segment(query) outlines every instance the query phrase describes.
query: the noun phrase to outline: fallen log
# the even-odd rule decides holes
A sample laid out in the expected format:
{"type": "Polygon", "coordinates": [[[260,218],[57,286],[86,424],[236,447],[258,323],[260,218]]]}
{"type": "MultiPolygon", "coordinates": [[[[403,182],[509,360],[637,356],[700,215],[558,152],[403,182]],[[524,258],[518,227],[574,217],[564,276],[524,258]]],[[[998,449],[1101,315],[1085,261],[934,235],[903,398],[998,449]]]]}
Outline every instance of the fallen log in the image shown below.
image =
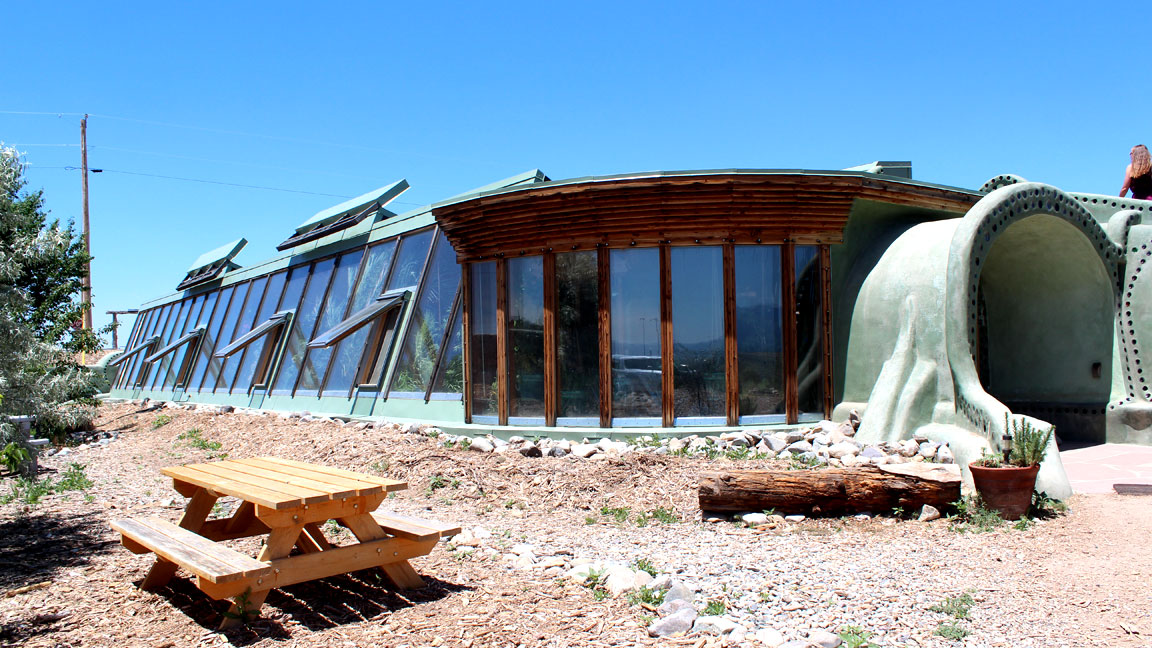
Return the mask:
{"type": "Polygon", "coordinates": [[[909,463],[899,464],[806,470],[741,470],[702,474],[700,479],[698,496],[700,509],[704,511],[758,511],[772,509],[781,514],[803,514],[813,516],[867,512],[880,514],[900,507],[911,514],[925,504],[941,509],[960,499],[961,478],[958,465],[909,463]]]}

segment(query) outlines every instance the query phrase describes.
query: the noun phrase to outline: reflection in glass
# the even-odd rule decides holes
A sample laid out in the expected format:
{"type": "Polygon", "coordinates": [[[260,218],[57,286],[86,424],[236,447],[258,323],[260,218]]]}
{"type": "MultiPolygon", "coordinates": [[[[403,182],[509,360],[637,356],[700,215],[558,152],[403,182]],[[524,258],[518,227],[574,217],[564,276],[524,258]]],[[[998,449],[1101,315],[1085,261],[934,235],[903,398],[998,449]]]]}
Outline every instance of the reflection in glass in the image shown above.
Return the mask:
{"type": "Polygon", "coordinates": [[[822,311],[819,246],[795,246],[797,358],[797,382],[800,413],[824,414],[823,374],[822,311]]]}
{"type": "Polygon", "coordinates": [[[541,256],[513,258],[507,261],[508,285],[508,349],[509,389],[509,417],[544,417],[544,365],[543,314],[543,260],[541,256]]]}
{"type": "Polygon", "coordinates": [[[734,251],[735,263],[735,304],[738,354],[739,412],[741,416],[785,414],[785,391],[782,316],[781,256],[779,246],[736,246],[734,251]]]}
{"type": "MultiPolygon", "coordinates": [[[[232,386],[232,393],[246,393],[257,380],[262,380],[263,376],[259,377],[255,376],[256,367],[264,350],[264,345],[275,340],[263,335],[263,339],[257,340],[244,349],[240,367],[232,386]]],[[[253,326],[258,326],[276,312],[285,283],[287,273],[281,272],[270,278],[261,303],[253,322],[253,326]]]]}
{"type": "MultiPolygon", "coordinates": [[[[174,335],[177,327],[186,316],[191,300],[184,300],[176,304],[171,311],[162,331],[160,339],[152,351],[158,350],[175,339],[174,335]]],[[[144,384],[150,389],[155,389],[159,387],[158,381],[162,381],[165,366],[164,359],[171,359],[168,356],[151,364],[147,382],[144,384]]]]}
{"type": "Polygon", "coordinates": [[[470,348],[471,392],[472,412],[474,416],[498,416],[497,353],[497,282],[496,261],[471,264],[471,279],[470,348]]]}
{"type": "Polygon", "coordinates": [[[460,281],[460,268],[455,259],[455,252],[446,238],[441,234],[437,242],[426,278],[420,289],[419,301],[409,323],[407,336],[397,364],[397,373],[392,385],[393,392],[416,392],[423,394],[426,390],[439,354],[440,346],[460,281]]]}
{"type": "Polygon", "coordinates": [[[388,282],[388,291],[403,288],[414,288],[418,284],[432,238],[433,230],[430,229],[406,236],[401,240],[396,262],[388,282]]]}
{"type": "MultiPolygon", "coordinates": [[[[140,343],[152,336],[163,309],[161,306],[148,312],[144,328],[141,329],[141,334],[134,344],[140,343]]],[[[137,383],[137,376],[141,369],[144,356],[138,352],[132,360],[131,366],[125,377],[124,386],[128,388],[133,388],[137,383]]]]}
{"type": "MultiPolygon", "coordinates": [[[[349,299],[352,294],[363,251],[357,250],[341,256],[319,320],[315,330],[320,333],[335,326],[345,318],[349,299]]],[[[327,348],[309,349],[303,368],[297,394],[317,395],[332,353],[332,347],[327,348]]]]}
{"type": "Polygon", "coordinates": [[[677,247],[670,250],[673,335],[674,397],[673,413],[677,417],[724,417],[726,408],[724,339],[723,270],[722,251],[720,247],[677,247]]]}
{"type": "MultiPolygon", "coordinates": [[[[138,339],[142,339],[141,336],[149,311],[138,312],[129,335],[123,347],[119,347],[119,349],[125,351],[133,348],[138,339]]],[[[118,388],[122,387],[126,378],[130,373],[136,358],[134,357],[121,364],[117,369],[115,380],[113,382],[113,387],[118,388]]]]}
{"type": "Polygon", "coordinates": [[[188,388],[189,391],[199,391],[203,383],[208,366],[215,362],[212,357],[217,342],[220,338],[221,330],[224,323],[224,315],[230,307],[232,295],[235,290],[235,286],[230,286],[219,292],[219,300],[212,314],[201,345],[196,362],[191,372],[191,377],[188,388]]]}
{"type": "MultiPolygon", "coordinates": [[[[171,366],[173,377],[173,386],[176,386],[176,382],[182,380],[186,381],[183,386],[187,392],[188,383],[193,375],[192,367],[188,368],[188,376],[179,375],[185,364],[185,357],[188,353],[193,352],[203,343],[203,333],[200,338],[188,342],[175,352],[171,366]]],[[[185,333],[190,332],[202,324],[206,326],[220,292],[216,291],[206,295],[200,308],[194,312],[185,325],[185,333]]],[[[194,364],[196,358],[190,358],[190,362],[194,364]]]]}
{"type": "MultiPolygon", "coordinates": [[[[365,326],[343,340],[337,345],[331,369],[324,390],[325,395],[348,396],[352,387],[352,383],[360,362],[371,326],[365,326]]],[[[395,240],[370,248],[348,312],[354,313],[364,308],[381,293],[396,247],[395,240]]]]}
{"type": "Polygon", "coordinates": [[[439,369],[433,389],[433,393],[440,393],[463,394],[463,376],[462,333],[461,335],[463,310],[461,307],[457,313],[452,325],[452,331],[447,341],[443,359],[439,369]]]}
{"type": "MultiPolygon", "coordinates": [[[[138,314],[136,327],[139,332],[125,349],[131,349],[148,338],[150,334],[150,329],[154,324],[156,316],[160,309],[158,308],[138,314]]],[[[142,360],[138,352],[133,358],[121,365],[121,373],[118,383],[120,387],[129,388],[134,385],[134,378],[142,360]]]]}
{"type": "MultiPolygon", "coordinates": [[[[280,395],[289,395],[293,390],[306,349],[306,344],[312,339],[322,300],[328,286],[330,277],[335,264],[335,259],[329,258],[313,264],[307,287],[291,324],[286,347],[275,381],[272,393],[280,395]]],[[[297,272],[309,275],[307,265],[294,269],[293,281],[297,272]]],[[[286,295],[283,309],[291,308],[286,295]]]]}
{"type": "Polygon", "coordinates": [[[613,418],[648,417],[660,417],[662,412],[662,392],[661,373],[659,251],[655,248],[612,249],[610,258],[612,385],[613,391],[613,418]]]}
{"type": "Polygon", "coordinates": [[[599,408],[599,368],[598,265],[596,251],[586,251],[556,254],[557,311],[556,316],[557,340],[557,377],[559,393],[558,418],[595,418],[598,426],[599,408]]]}
{"type": "MultiPolygon", "coordinates": [[[[245,308],[253,282],[248,282],[237,286],[226,315],[217,342],[218,348],[222,348],[236,338],[237,329],[241,327],[239,323],[240,315],[245,308]]],[[[225,381],[228,374],[224,371],[234,358],[220,359],[213,357],[207,368],[201,391],[213,391],[221,388],[226,390],[228,385],[225,381]]]]}
{"type": "MultiPolygon", "coordinates": [[[[253,280],[250,284],[249,291],[232,337],[229,342],[242,336],[252,329],[255,323],[256,315],[262,301],[269,277],[265,276],[253,280]]],[[[245,353],[241,352],[226,358],[221,371],[219,383],[216,391],[233,391],[236,387],[235,379],[245,353]]]]}
{"type": "MultiPolygon", "coordinates": [[[[180,368],[180,363],[189,345],[185,344],[175,351],[166,355],[161,369],[162,381],[156,388],[171,388],[175,386],[176,373],[180,368]]],[[[170,342],[174,342],[195,327],[205,300],[204,296],[200,295],[193,299],[187,312],[179,326],[175,330],[170,342]]]]}

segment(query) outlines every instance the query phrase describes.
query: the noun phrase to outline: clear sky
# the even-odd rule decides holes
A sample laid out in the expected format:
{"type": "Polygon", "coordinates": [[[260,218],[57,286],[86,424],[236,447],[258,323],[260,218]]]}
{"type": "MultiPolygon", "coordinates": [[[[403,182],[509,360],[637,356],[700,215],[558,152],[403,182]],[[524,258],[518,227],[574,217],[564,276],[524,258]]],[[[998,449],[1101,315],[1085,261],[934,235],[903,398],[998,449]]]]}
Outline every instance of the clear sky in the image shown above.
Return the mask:
{"type": "Polygon", "coordinates": [[[317,211],[403,177],[414,187],[390,206],[395,210],[416,207],[536,167],[555,179],[639,171],[738,167],[837,169],[881,159],[912,160],[916,179],[971,188],[1004,171],[1074,191],[1117,193],[1132,144],[1152,141],[1146,49],[1151,15],[1146,3],[776,3],[772,2],[384,3],[247,2],[135,3],[7,2],[0,10],[6,34],[5,62],[0,67],[0,139],[27,153],[29,187],[44,190],[54,218],[81,218],[79,165],[79,114],[88,113],[89,166],[106,170],[90,179],[94,296],[97,324],[109,321],[106,310],[131,308],[172,291],[198,254],[242,236],[251,242],[237,260],[245,265],[274,255],[274,246],[317,211]]]}

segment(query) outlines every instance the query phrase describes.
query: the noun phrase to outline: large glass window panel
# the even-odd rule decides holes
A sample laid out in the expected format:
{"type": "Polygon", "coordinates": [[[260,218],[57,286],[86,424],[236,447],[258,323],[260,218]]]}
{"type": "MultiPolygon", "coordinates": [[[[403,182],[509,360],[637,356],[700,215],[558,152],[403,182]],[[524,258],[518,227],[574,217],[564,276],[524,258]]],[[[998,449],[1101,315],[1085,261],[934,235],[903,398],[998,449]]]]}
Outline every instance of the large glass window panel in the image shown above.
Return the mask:
{"type": "MultiPolygon", "coordinates": [[[[335,262],[335,258],[329,258],[313,264],[311,275],[288,334],[287,346],[274,382],[273,394],[289,395],[293,390],[306,349],[306,345],[312,338],[316,322],[335,262]]],[[[296,268],[293,272],[293,280],[298,272],[307,272],[307,268],[296,268]]],[[[282,309],[291,308],[286,305],[282,309]]]]}
{"type": "MultiPolygon", "coordinates": [[[[133,346],[141,343],[153,335],[152,331],[156,327],[162,308],[154,308],[147,312],[145,322],[138,339],[133,342],[133,346]]],[[[138,353],[131,360],[127,370],[124,375],[121,385],[126,388],[135,387],[137,374],[141,368],[143,361],[143,357],[138,353]]]]}
{"type": "Polygon", "coordinates": [[[473,417],[498,417],[497,344],[497,271],[495,261],[471,264],[471,287],[470,340],[471,401],[473,417]]]}
{"type": "MultiPolygon", "coordinates": [[[[138,313],[133,325],[133,327],[122,349],[125,351],[133,348],[137,339],[142,339],[141,334],[148,312],[144,311],[138,313]]],[[[132,365],[136,360],[135,356],[122,364],[117,369],[116,377],[113,384],[115,388],[120,388],[131,370],[132,365]]]]}
{"type": "MultiPolygon", "coordinates": [[[[221,325],[219,334],[216,338],[213,353],[216,348],[221,348],[232,340],[239,323],[241,313],[245,306],[251,287],[251,282],[247,282],[235,286],[233,294],[221,325]]],[[[222,377],[226,361],[210,356],[208,362],[204,368],[204,376],[201,382],[200,392],[211,392],[215,390],[222,377]]]]}
{"type": "Polygon", "coordinates": [[[662,365],[660,335],[660,302],[659,251],[655,248],[612,249],[610,259],[612,386],[613,418],[659,418],[662,414],[662,365]]]}
{"type": "Polygon", "coordinates": [[[395,264],[388,282],[387,290],[393,290],[403,288],[414,288],[418,283],[433,236],[433,230],[430,229],[406,236],[401,240],[395,264]]]}
{"type": "Polygon", "coordinates": [[[734,252],[735,268],[734,277],[739,393],[739,412],[744,422],[757,422],[744,417],[783,416],[786,408],[784,371],[782,286],[780,248],[776,246],[736,246],[734,252]]]}
{"type": "MultiPolygon", "coordinates": [[[[190,352],[194,352],[200,343],[201,339],[192,339],[174,352],[169,369],[169,377],[166,386],[174,388],[179,385],[187,387],[188,376],[183,373],[189,367],[186,367],[185,359],[190,352]]],[[[210,314],[218,296],[218,292],[213,292],[199,297],[200,304],[194,307],[190,316],[186,322],[184,328],[185,335],[191,332],[201,325],[206,324],[206,320],[210,314]]]]}
{"type": "Polygon", "coordinates": [[[818,246],[795,246],[796,314],[797,348],[797,378],[799,413],[822,417],[824,412],[822,321],[822,287],[818,246]]]}
{"type": "MultiPolygon", "coordinates": [[[[162,338],[167,321],[172,316],[172,312],[177,304],[168,304],[156,310],[156,316],[145,339],[154,337],[158,338],[157,344],[159,344],[159,338],[162,338]]],[[[147,388],[149,377],[156,363],[148,363],[144,362],[145,356],[140,356],[137,364],[139,369],[134,377],[132,385],[147,388]]],[[[160,349],[160,346],[153,346],[152,350],[160,349]]]]}
{"type": "MultiPolygon", "coordinates": [[[[156,351],[174,340],[177,335],[178,327],[186,316],[191,300],[184,300],[174,305],[160,334],[160,338],[155,348],[156,351]]],[[[162,380],[166,366],[164,361],[171,358],[165,358],[151,363],[147,381],[144,386],[148,389],[158,389],[162,380]]]]}
{"type": "MultiPolygon", "coordinates": [[[[256,314],[261,302],[269,278],[265,276],[256,279],[250,282],[247,296],[242,305],[238,320],[232,331],[232,335],[225,339],[221,339],[220,344],[227,344],[247,333],[254,325],[256,314]]],[[[229,391],[233,386],[235,377],[242,361],[242,354],[236,354],[225,359],[222,365],[216,391],[229,391]]]]}
{"type": "MultiPolygon", "coordinates": [[[[275,343],[275,335],[270,335],[245,348],[238,372],[231,388],[232,393],[245,392],[253,385],[256,378],[255,372],[262,353],[264,344],[275,343]]],[[[260,306],[253,321],[253,326],[258,326],[279,310],[278,306],[285,287],[287,272],[280,272],[270,277],[260,306]]]]}
{"type": "Polygon", "coordinates": [[[218,293],[219,297],[211,313],[207,328],[199,348],[196,361],[191,371],[188,391],[199,391],[204,382],[205,375],[209,364],[213,362],[212,354],[220,337],[224,323],[224,317],[230,306],[235,287],[229,286],[218,293]]]}
{"type": "Polygon", "coordinates": [[[510,423],[515,418],[544,418],[544,367],[543,314],[543,259],[539,256],[511,259],[507,261],[508,285],[508,375],[509,411],[510,423]]]}
{"type": "MultiPolygon", "coordinates": [[[[675,247],[670,250],[673,338],[674,397],[673,412],[678,424],[694,422],[681,419],[725,417],[726,412],[724,310],[724,286],[722,249],[718,247],[675,247]]],[[[713,420],[701,423],[717,423],[713,420]]]]}
{"type": "Polygon", "coordinates": [[[405,342],[399,357],[396,376],[393,380],[392,387],[393,392],[417,392],[423,395],[431,378],[460,281],[460,268],[455,259],[455,252],[445,237],[441,235],[437,242],[426,278],[420,288],[420,296],[409,324],[405,342]]]}
{"type": "MultiPolygon", "coordinates": [[[[348,395],[361,360],[371,327],[366,325],[343,340],[337,345],[324,389],[324,395],[348,395]]],[[[367,306],[374,299],[381,294],[396,247],[396,241],[391,241],[370,248],[358,281],[348,313],[355,313],[367,306]]]]}
{"type": "MultiPolygon", "coordinates": [[[[317,332],[323,332],[335,326],[345,318],[350,298],[352,294],[363,254],[363,250],[357,250],[340,256],[316,329],[317,332]]],[[[332,347],[324,348],[308,349],[296,394],[317,395],[332,355],[332,347]]]]}
{"type": "Polygon", "coordinates": [[[559,393],[558,424],[599,426],[599,294],[597,254],[594,250],[556,254],[556,294],[557,364],[556,373],[559,393]]]}
{"type": "MultiPolygon", "coordinates": [[[[167,355],[163,361],[162,373],[163,379],[157,387],[166,389],[174,387],[178,372],[181,367],[182,358],[187,349],[187,343],[175,351],[167,355]]],[[[194,297],[180,324],[175,330],[169,343],[176,341],[196,326],[199,315],[205,301],[204,295],[194,297]]]]}
{"type": "Polygon", "coordinates": [[[463,394],[463,382],[462,325],[463,308],[460,308],[457,313],[452,325],[452,331],[447,341],[444,355],[437,373],[436,379],[433,389],[433,394],[463,394]]]}

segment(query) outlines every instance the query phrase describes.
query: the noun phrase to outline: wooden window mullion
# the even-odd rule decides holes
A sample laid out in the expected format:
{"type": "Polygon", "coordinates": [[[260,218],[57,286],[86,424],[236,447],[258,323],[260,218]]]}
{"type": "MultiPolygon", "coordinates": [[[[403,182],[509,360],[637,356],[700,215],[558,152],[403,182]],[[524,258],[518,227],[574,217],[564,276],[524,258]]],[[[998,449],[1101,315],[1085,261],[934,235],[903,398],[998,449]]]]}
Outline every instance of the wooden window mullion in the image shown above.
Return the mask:
{"type": "Polygon", "coordinates": [[[442,369],[443,360],[446,355],[456,316],[460,309],[462,299],[461,288],[459,286],[455,295],[446,321],[447,323],[441,339],[439,349],[431,372],[429,381],[425,393],[424,399],[426,403],[430,401],[431,395],[434,389],[438,376],[442,369]]]}
{"type": "Polygon", "coordinates": [[[739,414],[739,387],[738,364],[737,328],[735,301],[735,269],[734,246],[730,243],[723,245],[723,300],[725,345],[726,409],[727,425],[734,426],[738,424],[739,414]]]}
{"type": "Polygon", "coordinates": [[[798,358],[796,320],[797,311],[795,281],[794,243],[786,242],[781,247],[782,285],[784,349],[786,400],[786,422],[797,423],[799,411],[798,386],[798,358]]]}
{"type": "Polygon", "coordinates": [[[507,263],[505,259],[501,258],[496,261],[497,279],[497,381],[498,425],[508,425],[509,400],[508,343],[508,302],[507,263]]]}
{"type": "Polygon", "coordinates": [[[599,356],[599,402],[600,424],[601,428],[611,428],[612,414],[612,371],[611,348],[611,303],[610,254],[607,247],[597,247],[598,281],[599,356]]]}
{"type": "Polygon", "coordinates": [[[674,419],[674,384],[672,307],[670,253],[670,248],[667,244],[659,246],[660,317],[662,384],[662,427],[672,427],[674,419]]]}
{"type": "Polygon", "coordinates": [[[471,324],[474,308],[471,291],[473,263],[463,263],[462,269],[460,290],[463,310],[461,335],[462,345],[463,388],[464,402],[464,419],[466,423],[472,423],[473,400],[471,371],[472,367],[471,356],[471,324]]]}
{"type": "Polygon", "coordinates": [[[557,349],[556,313],[557,306],[556,263],[555,254],[547,251],[543,256],[543,318],[544,386],[545,426],[555,426],[558,412],[558,383],[556,375],[557,349]]]}
{"type": "Polygon", "coordinates": [[[830,245],[824,244],[819,247],[821,295],[822,338],[823,354],[822,376],[824,387],[824,418],[831,418],[834,403],[833,384],[833,332],[831,286],[831,266],[830,245]]]}

